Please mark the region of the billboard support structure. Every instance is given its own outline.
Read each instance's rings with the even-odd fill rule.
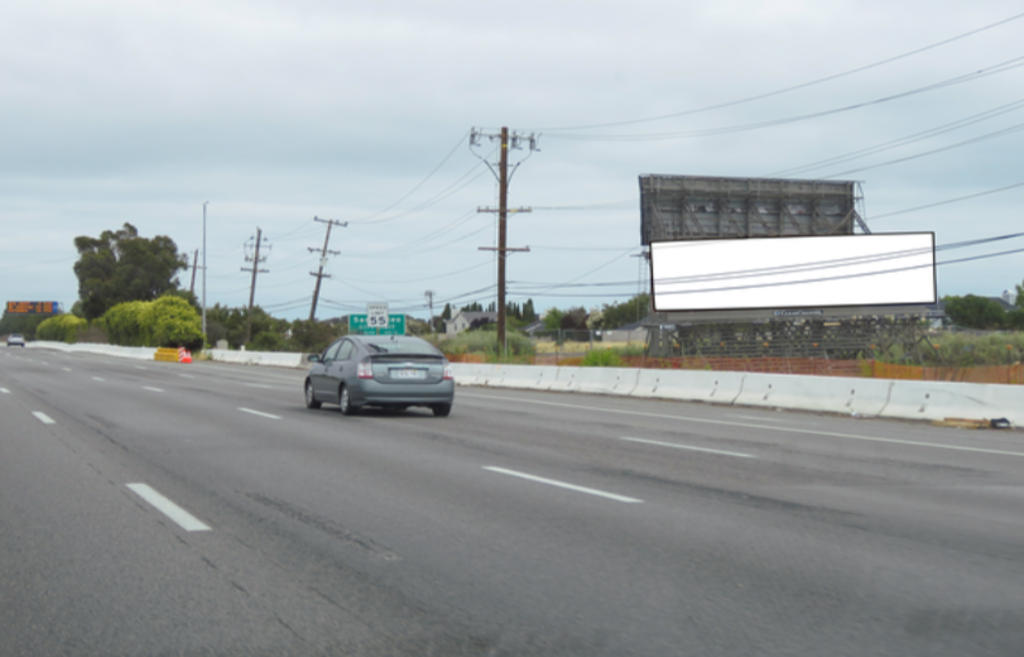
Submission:
[[[893,305],[864,299],[848,305],[830,305],[819,298],[809,304],[797,303],[788,307],[714,306],[714,302],[681,312],[674,304],[666,312],[657,306],[645,323],[649,330],[648,354],[654,356],[709,355],[855,357],[887,352],[895,344],[907,349],[922,342],[924,320],[942,316],[933,299]],[[771,238],[828,236],[854,236],[857,231],[866,236],[872,234],[856,209],[862,202],[859,183],[855,181],[771,179],[665,175],[641,175],[641,242],[653,254],[655,243],[699,241],[746,242],[745,238]],[[749,268],[742,256],[734,256],[737,270]],[[747,286],[758,287],[757,275],[748,275]],[[654,264],[652,260],[652,301],[656,298]],[[682,273],[699,279],[701,271]],[[719,272],[719,276],[733,277],[729,272]]]

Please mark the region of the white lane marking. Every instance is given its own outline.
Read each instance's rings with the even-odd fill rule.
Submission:
[[[737,418],[756,421],[781,422],[785,421],[784,419],[767,417],[761,417],[741,415],[736,415]]]
[[[755,424],[672,415],[596,407],[495,396],[463,394],[462,396],[488,400],[498,400],[565,408],[595,412],[657,418],[716,425],[742,427],[762,430],[844,438],[856,440],[960,451],[1020,457],[1024,457],[1024,452],[1016,452],[903,440],[789,427],[778,427]]]
[[[54,420],[44,413],[42,412],[32,412],[32,415],[36,417],[38,420],[44,424],[57,424]]]
[[[72,372],[71,368],[63,367],[63,371],[68,372]]]
[[[272,386],[265,384],[245,383],[244,385],[248,387],[266,389],[270,389],[274,386]]]
[[[691,446],[645,439],[628,437],[623,437],[621,440],[632,442],[673,448],[678,449],[702,452],[745,458],[757,458],[752,455],[748,454]]]
[[[8,389],[4,388],[0,388],[0,393],[5,394],[10,394],[10,392]]]
[[[143,389],[154,392],[164,392],[164,390],[162,389],[156,388],[154,387],[144,386]]]
[[[142,483],[130,483],[125,486],[134,492],[185,530],[190,532],[201,531],[210,531],[211,528],[146,484]]]
[[[139,365],[135,366],[135,369],[140,370],[144,370],[148,369],[142,366],[137,366]]]
[[[95,376],[91,378],[95,381],[101,382],[105,382],[105,379],[99,377],[95,377]]]
[[[271,419],[278,420],[282,419],[281,416],[274,415],[266,413],[243,407],[239,407],[237,410],[259,416]]]
[[[623,496],[594,489],[578,486],[560,481],[547,479],[528,474],[492,466],[484,466],[483,469],[493,472],[516,477],[561,488],[589,494],[625,503],[643,503],[643,500]]]
[[[182,378],[189,379],[194,379],[195,377],[191,375],[185,374],[179,374],[178,376]]]

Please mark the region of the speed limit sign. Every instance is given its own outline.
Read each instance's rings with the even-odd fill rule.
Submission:
[[[373,329],[387,329],[389,321],[389,308],[387,303],[367,303],[367,327]]]

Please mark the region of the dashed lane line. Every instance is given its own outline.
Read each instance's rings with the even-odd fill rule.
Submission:
[[[130,483],[125,486],[188,532],[211,531],[210,527],[146,484],[142,483]]]
[[[678,421],[723,426],[741,427],[776,432],[785,432],[816,436],[828,436],[868,442],[873,442],[997,455],[1024,457],[1024,452],[999,450],[908,440],[897,439],[791,427],[771,426],[733,421],[691,417],[678,415],[589,406],[584,405],[523,399],[515,397],[463,394],[464,397],[488,400],[498,400],[553,407],[623,415],[667,419]]]
[[[5,394],[10,394],[10,390],[9,390],[5,388],[0,388],[0,393]]]
[[[49,416],[42,412],[35,411],[31,414],[36,417],[41,423],[49,425],[56,424],[56,421],[49,417]]]
[[[630,442],[660,446],[677,449],[701,452],[743,458],[757,458],[749,454],[699,447],[679,444],[631,437],[622,437],[621,440]]]
[[[266,418],[270,419],[279,420],[283,417],[275,415],[243,407],[239,407],[237,410],[247,413]]]
[[[162,393],[164,390],[159,388],[147,386],[143,386],[143,389],[154,392]]]
[[[99,382],[105,382],[106,380],[100,377],[98,377],[94,376],[93,378],[92,376],[92,380]]]
[[[503,468],[491,466],[484,466],[483,469],[493,472],[507,475],[543,484],[592,495],[625,503],[643,503],[643,500],[623,496],[595,489],[579,486],[565,482],[543,478],[525,473],[509,470]]]

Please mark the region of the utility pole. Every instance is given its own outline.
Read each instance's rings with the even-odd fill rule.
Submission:
[[[260,247],[263,240],[261,229],[258,226],[255,241],[254,254],[251,258],[246,255],[246,261],[254,263],[252,268],[241,268],[242,271],[252,271],[250,296],[247,316],[246,345],[251,341],[252,323],[257,273],[269,273],[269,270],[259,268],[260,263],[266,260],[266,256],[260,257]]]
[[[310,272],[310,274],[317,277],[311,308],[309,320],[310,322],[314,321],[317,304],[320,291],[322,278],[330,278],[331,276],[323,273],[324,267],[326,263],[328,253],[335,255],[339,255],[340,251],[328,251],[328,246],[332,225],[338,225],[344,227],[348,226],[348,222],[320,218],[315,216],[314,221],[325,223],[327,224],[325,239],[321,254],[320,262],[318,272]],[[314,247],[307,247],[310,252],[315,252],[318,250]]]
[[[207,261],[206,256],[207,250],[206,237],[207,209],[208,201],[204,201],[203,206],[203,271],[204,273],[202,283],[202,330],[205,348],[207,332],[206,299],[206,273]]]
[[[191,280],[190,293],[194,295],[195,290],[196,274],[197,270],[199,249],[197,248],[194,255],[193,270]]]
[[[427,290],[424,294],[428,301],[429,313],[429,323],[433,332],[436,336],[436,327],[434,323],[433,300],[435,292],[431,290]]]
[[[498,347],[504,354],[506,349],[506,257],[508,252],[529,252],[529,247],[521,248],[507,248],[507,216],[510,211],[508,207],[508,187],[510,179],[508,154],[509,150],[521,148],[520,144],[524,139],[528,141],[531,154],[537,150],[537,137],[533,134],[526,136],[513,133],[510,138],[508,127],[502,127],[499,134],[486,134],[472,129],[470,139],[470,146],[476,146],[481,135],[491,140],[500,139],[499,169],[496,175],[499,185],[499,206],[497,210],[499,223],[498,245],[496,249],[491,247],[480,247],[480,250],[496,250],[498,254],[497,290],[498,294],[497,307],[497,335]],[[519,208],[511,212],[531,212],[531,208]],[[478,208],[478,212],[496,212],[490,208]],[[485,160],[489,167],[494,174],[493,167]],[[513,174],[521,161],[513,167]]]

